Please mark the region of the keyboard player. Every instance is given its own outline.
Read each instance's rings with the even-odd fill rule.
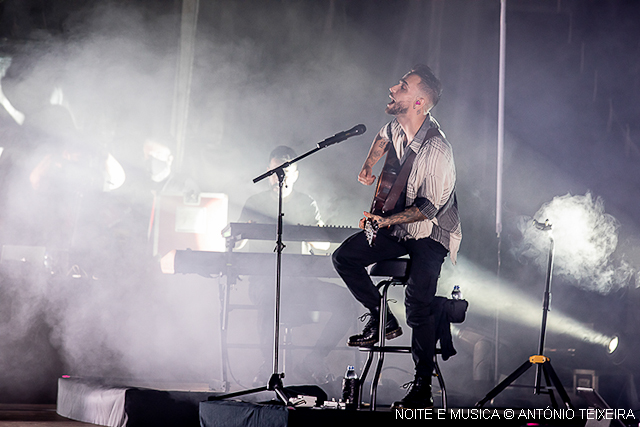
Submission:
[[[333,374],[326,363],[327,356],[345,338],[352,321],[344,315],[352,308],[352,301],[347,290],[339,285],[313,278],[294,278],[283,275],[281,282],[281,326],[292,327],[299,326],[317,321],[319,312],[328,312],[330,316],[315,344],[314,349],[299,363],[293,365],[293,372],[286,373],[296,375],[299,381],[310,382],[320,385],[332,380]],[[250,276],[249,281],[249,295],[253,303],[258,305],[258,327],[263,361],[254,380],[254,386],[265,385],[272,372],[274,297],[275,278],[268,276]],[[286,225],[323,225],[319,209],[315,200],[308,195],[294,190],[294,184],[298,178],[299,172],[295,164],[286,169],[282,191],[283,201],[283,223],[286,230]],[[275,224],[278,210],[278,178],[273,174],[270,178],[270,189],[250,197],[244,205],[238,222],[249,222]],[[329,249],[329,242],[287,242],[284,252],[308,254]],[[288,146],[278,146],[270,153],[269,169],[275,168],[286,161],[292,160],[298,155]],[[256,252],[273,252],[275,242],[245,241],[237,242],[236,248]]]
[[[285,169],[285,174],[282,191],[283,203],[283,223],[291,225],[311,225],[324,226],[317,203],[311,196],[294,190],[294,185],[299,175],[296,163]],[[270,189],[252,196],[246,201],[238,222],[252,222],[264,224],[275,224],[277,215],[278,201],[278,177],[274,174],[269,177]],[[297,157],[295,151],[287,146],[278,146],[270,154],[269,170]],[[311,253],[315,250],[326,251],[330,246],[329,242],[302,242],[302,249],[290,248],[295,253]],[[243,249],[247,244],[247,239],[237,243],[236,249]],[[254,242],[250,242],[249,246],[256,246]]]

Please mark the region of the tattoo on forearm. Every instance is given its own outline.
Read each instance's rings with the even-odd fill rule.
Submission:
[[[417,207],[411,207],[402,212],[393,215],[384,219],[385,226],[390,225],[406,223],[410,223],[420,221],[426,219],[426,218],[420,211]]]
[[[372,145],[369,154],[366,161],[372,165],[374,164],[384,155],[388,148],[389,141],[379,136],[377,136]]]

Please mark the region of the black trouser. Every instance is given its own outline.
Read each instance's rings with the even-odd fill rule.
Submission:
[[[430,306],[434,299],[441,267],[448,252],[445,247],[430,238],[401,240],[391,235],[388,228],[379,230],[374,247],[370,247],[363,231],[348,238],[333,252],[333,263],[336,270],[356,299],[371,311],[378,309],[381,303],[381,296],[366,270],[367,266],[379,261],[396,258],[408,254],[411,259],[410,275],[405,291],[405,302],[407,323],[412,329],[412,353],[417,375],[430,377],[433,373],[436,342],[435,332],[436,328],[435,319],[431,312]]]

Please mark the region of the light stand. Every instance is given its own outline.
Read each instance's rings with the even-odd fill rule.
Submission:
[[[350,137],[364,133],[366,129],[365,125],[359,124],[349,130],[341,132],[318,143],[316,147],[303,154],[276,167],[253,179],[254,184],[276,173],[278,180],[278,209],[276,229],[277,233],[276,246],[276,275],[275,298],[274,333],[273,362],[273,372],[266,386],[209,397],[209,401],[219,400],[241,396],[269,390],[275,392],[278,399],[285,404],[289,402],[282,379],[286,376],[284,372],[279,372],[280,320],[281,286],[281,274],[282,252],[285,246],[282,241],[283,225],[282,219],[284,215],[282,207],[283,198],[282,193],[285,175],[285,169],[302,159],[318,151],[331,145],[345,140]]]
[[[481,407],[487,402],[495,397],[513,382],[522,375],[532,366],[536,365],[536,374],[534,388],[534,394],[538,395],[542,393],[548,393],[554,410],[559,408],[553,390],[555,389],[565,405],[567,409],[575,409],[559,378],[553,368],[549,358],[543,355],[546,331],[547,315],[549,310],[550,296],[551,296],[550,289],[552,275],[554,252],[554,240],[550,234],[550,240],[545,288],[543,300],[543,311],[538,353],[532,356],[518,368],[493,389],[482,399],[476,403],[476,407]],[[534,225],[540,230],[545,231],[550,231],[552,227],[548,220],[543,223],[533,220]],[[543,390],[541,383],[543,373],[544,374],[546,385]]]

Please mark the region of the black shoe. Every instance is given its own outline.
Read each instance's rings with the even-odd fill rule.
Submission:
[[[433,408],[434,405],[432,396],[431,385],[431,377],[426,377],[416,376],[414,380],[404,385],[403,388],[409,387],[409,391],[402,400],[394,402],[390,409],[410,408],[415,409],[422,409]]]
[[[349,337],[348,342],[348,346],[357,347],[371,347],[379,341],[379,313],[371,312],[370,313],[366,313],[359,319],[363,321],[368,316],[369,320],[364,327],[362,333]],[[389,311],[387,314],[387,322],[385,332],[385,339],[393,339],[403,334],[402,330],[398,323],[396,318]]]

